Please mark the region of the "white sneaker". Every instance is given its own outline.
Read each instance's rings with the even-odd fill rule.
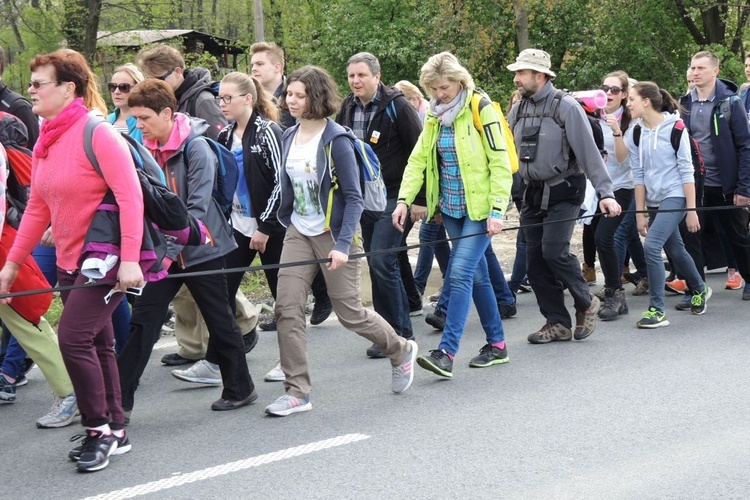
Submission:
[[[264,377],[264,381],[269,382],[284,382],[286,379],[285,375],[280,366],[280,362],[278,362],[273,369],[268,372]]]
[[[266,414],[274,416],[287,416],[293,413],[310,411],[312,407],[309,394],[302,398],[297,398],[290,395],[285,395],[279,398],[273,403],[267,406],[265,410]]]
[[[56,397],[50,410],[47,415],[39,418],[36,422],[37,428],[57,428],[69,425],[74,421],[76,417],[80,415],[75,394],[72,393],[65,397]]]
[[[205,360],[200,360],[189,368],[182,370],[174,370],[171,372],[174,377],[187,382],[209,385],[221,385],[222,383],[221,374],[218,366]]]

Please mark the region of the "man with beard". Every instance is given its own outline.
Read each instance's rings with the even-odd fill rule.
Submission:
[[[545,325],[528,337],[529,343],[542,344],[554,341],[583,340],[593,333],[600,301],[589,293],[587,284],[580,271],[580,264],[569,248],[575,222],[585,195],[586,176],[597,191],[601,211],[607,216],[617,216],[621,210],[614,198],[611,181],[583,110],[572,96],[561,93],[553,86],[550,55],[542,50],[526,49],[521,52],[514,63],[507,68],[515,73],[514,82],[522,97],[511,109],[507,119],[514,133],[519,159],[519,172],[526,186],[521,221],[527,245],[527,259],[528,279],[536,295],[540,311],[546,318]],[[570,315],[566,308],[563,291],[566,286],[574,298],[576,323],[574,332]]]

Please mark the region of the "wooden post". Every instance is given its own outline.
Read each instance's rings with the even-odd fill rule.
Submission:
[[[263,6],[263,0],[254,0],[254,16],[255,38],[255,42],[261,42],[265,40],[264,31]]]

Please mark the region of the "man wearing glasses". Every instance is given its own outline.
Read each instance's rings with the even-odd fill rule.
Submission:
[[[206,121],[209,127],[205,135],[215,140],[222,129],[226,126],[227,122],[215,100],[212,92],[208,90],[212,81],[210,73],[207,69],[199,67],[185,70],[185,62],[179,51],[167,45],[158,45],[150,49],[143,51],[140,56],[140,64],[147,78],[154,78],[165,81],[171,86],[178,100],[178,111]]]

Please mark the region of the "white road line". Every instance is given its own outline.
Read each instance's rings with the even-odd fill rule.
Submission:
[[[82,500],[115,500],[132,498],[220,476],[303,455],[368,439],[371,437],[363,434],[346,434],[337,437],[307,444],[270,453],[175,476],[90,497]]]

